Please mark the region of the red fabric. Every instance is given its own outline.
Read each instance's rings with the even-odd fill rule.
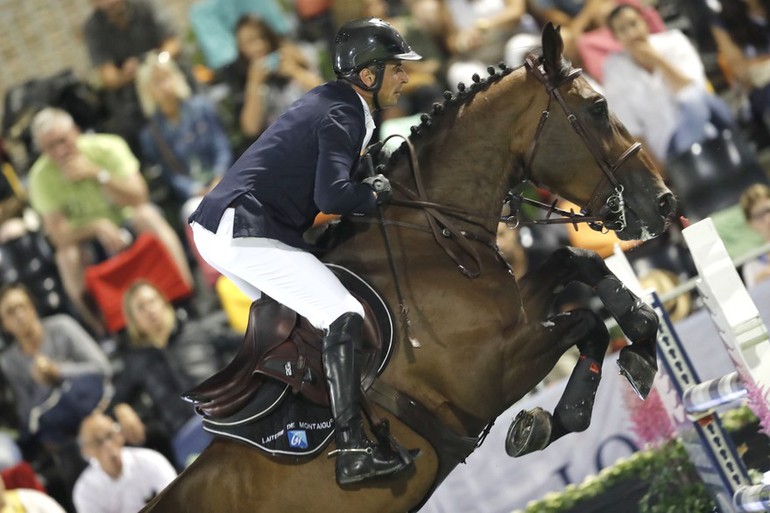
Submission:
[[[5,483],[6,489],[14,489],[21,488],[37,490],[46,494],[46,490],[39,480],[30,464],[25,461],[22,461],[13,466],[0,471],[0,475]]]
[[[603,62],[608,55],[623,49],[608,27],[602,27],[582,34],[578,39],[577,45],[583,67],[587,73],[601,83],[603,79]],[[649,27],[650,33],[656,33],[664,31],[666,27],[659,13],[653,8],[642,5],[641,0],[618,0],[617,4],[629,4],[641,9],[642,13]]]
[[[95,299],[104,317],[107,329],[111,332],[117,332],[126,325],[122,310],[122,299],[125,292],[136,280],[143,279],[155,285],[171,301],[189,296],[193,289],[185,282],[170,254],[155,236],[148,234],[141,234],[130,247],[117,255],[101,263],[88,267],[85,272],[87,290]]]

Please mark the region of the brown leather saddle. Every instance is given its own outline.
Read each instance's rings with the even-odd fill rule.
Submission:
[[[197,386],[183,394],[183,398],[195,404],[196,410],[206,418],[219,419],[230,417],[249,403],[267,379],[272,379],[288,384],[294,394],[300,394],[318,405],[329,406],[329,398],[322,366],[321,353],[323,333],[293,311],[268,297],[264,296],[251,305],[246,333],[241,347],[233,359],[226,367]],[[365,307],[365,317],[362,344],[356,349],[362,371],[362,388],[368,389],[385,366],[391,353],[393,335],[393,321],[386,304],[376,291],[359,276],[346,268],[332,264],[326,265]]]

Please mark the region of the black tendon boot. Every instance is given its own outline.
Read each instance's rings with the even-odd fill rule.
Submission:
[[[349,485],[371,478],[392,475],[408,467],[398,454],[389,448],[376,445],[367,438],[364,432],[359,403],[361,390],[360,385],[360,373],[355,356],[355,342],[361,337],[363,320],[359,314],[348,313],[341,316],[331,324],[323,343],[323,366],[326,374],[335,424],[336,458],[336,480],[341,485]]]

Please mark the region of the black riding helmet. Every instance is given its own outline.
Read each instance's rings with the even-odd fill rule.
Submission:
[[[377,18],[363,18],[348,22],[342,26],[335,37],[333,67],[334,71],[339,78],[346,80],[365,90],[374,92],[375,107],[379,108],[378,93],[382,83],[382,79],[386,61],[412,61],[421,60],[422,56],[413,51],[396,29],[384,20]],[[375,82],[370,87],[363,83],[358,75],[359,71],[364,68],[372,65],[376,66]]]

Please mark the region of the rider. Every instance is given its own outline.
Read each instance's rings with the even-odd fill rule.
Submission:
[[[390,197],[390,184],[383,175],[370,176],[360,183],[350,180],[375,127],[371,111],[395,105],[408,77],[400,61],[421,59],[390,24],[376,18],[352,20],[341,27],[335,39],[333,67],[338,79],[317,87],[298,100],[261,135],[230,169],[217,186],[204,197],[198,209],[190,217],[195,243],[202,257],[254,300],[265,294],[305,317],[312,325],[324,332],[322,360],[328,383],[336,433],[336,477],[339,484],[350,484],[374,477],[392,475],[410,465],[389,447],[377,446],[364,434],[360,405],[360,370],[353,353],[362,335],[364,308],[310,251],[302,236],[320,211],[330,214],[366,215]]]

